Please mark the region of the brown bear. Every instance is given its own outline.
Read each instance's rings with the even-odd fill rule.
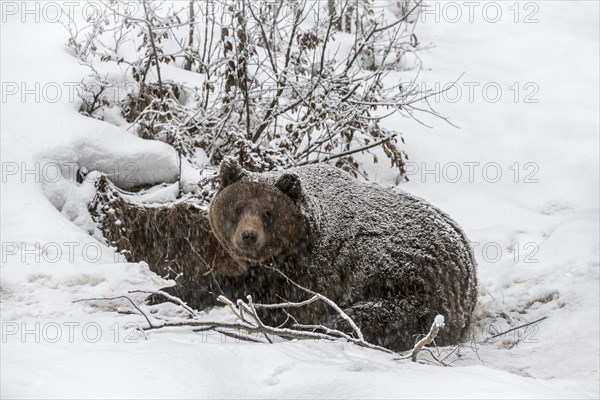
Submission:
[[[449,216],[425,201],[406,193],[359,181],[339,169],[323,165],[266,174],[254,174],[243,170],[235,160],[227,158],[222,162],[220,173],[221,186],[210,204],[208,216],[212,232],[237,265],[237,275],[215,273],[211,275],[187,277],[170,291],[199,310],[217,304],[216,295],[223,294],[234,300],[250,294],[256,303],[276,303],[305,300],[312,297],[288,282],[273,266],[299,285],[326,296],[338,304],[360,327],[367,341],[399,351],[412,348],[418,336],[428,332],[435,316],[441,313],[445,318],[445,326],[436,340],[438,345],[455,344],[466,337],[477,296],[476,262],[464,232]],[[327,305],[314,303],[309,307],[287,309],[299,323],[322,324],[351,332],[346,322]],[[262,310],[261,319],[274,325],[289,320],[285,314],[272,310]]]

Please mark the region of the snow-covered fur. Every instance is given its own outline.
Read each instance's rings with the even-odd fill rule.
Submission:
[[[252,200],[261,205],[261,185],[280,187],[284,196],[290,194],[305,219],[303,228],[298,227],[298,235],[308,235],[301,248],[278,250],[271,257],[272,264],[294,281],[335,301],[361,328],[366,340],[396,350],[412,348],[418,335],[427,333],[436,314],[442,314],[447,322],[436,341],[438,345],[452,344],[461,340],[467,332],[477,297],[476,265],[465,234],[449,216],[425,201],[409,194],[358,181],[339,169],[327,166],[317,166],[288,170],[283,173],[251,174],[243,170],[230,158],[221,165],[221,176],[226,186],[239,183],[256,185],[255,200],[241,197],[235,201],[237,209]],[[217,302],[201,288],[239,299],[251,293],[256,303],[276,303],[284,301],[300,301],[312,297],[291,285],[277,273],[264,265],[247,267],[245,274],[237,277],[214,276],[197,278],[184,284],[177,293],[194,306],[202,308]],[[334,310],[323,304],[287,310],[303,324],[322,323],[349,331],[345,321],[337,317]],[[213,232],[235,260],[235,247],[222,242],[228,240],[219,225],[235,225],[239,222],[223,216],[223,205],[219,201],[222,190],[214,197],[209,214]],[[264,319],[271,323],[282,322],[286,316],[265,310]],[[274,202],[271,192],[267,201]],[[281,187],[282,176],[287,183]]]

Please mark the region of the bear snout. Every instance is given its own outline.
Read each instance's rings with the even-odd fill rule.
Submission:
[[[258,233],[254,230],[244,230],[241,235],[242,241],[246,246],[251,246],[255,244],[257,240],[258,236]]]
[[[265,235],[262,221],[258,216],[252,215],[245,215],[240,219],[235,232],[234,243],[236,248],[246,255],[246,257],[255,257],[263,246],[265,241]]]

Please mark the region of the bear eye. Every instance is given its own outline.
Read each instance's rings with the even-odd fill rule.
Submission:
[[[236,206],[234,210],[235,214],[239,216],[240,214],[241,216],[242,211],[242,207],[240,206]]]
[[[265,215],[266,218],[271,218],[272,216],[272,212],[268,210],[267,210],[264,215]]]

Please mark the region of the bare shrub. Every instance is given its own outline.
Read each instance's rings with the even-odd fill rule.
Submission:
[[[128,95],[122,103],[123,114],[140,137],[160,139],[174,145],[181,154],[192,160],[197,149],[202,149],[216,165],[226,156],[235,156],[246,169],[259,172],[276,168],[320,162],[329,162],[356,175],[367,176],[357,155],[371,153],[376,147],[402,175],[406,156],[400,146],[402,138],[400,133],[387,127],[383,120],[395,114],[415,119],[414,112],[436,113],[425,100],[430,94],[417,89],[413,81],[401,82],[398,71],[405,69],[402,55],[419,50],[413,23],[421,2],[401,0],[392,7],[381,7],[373,0],[350,0],[339,2],[308,0],[289,2],[212,0],[182,3],[179,8],[160,1],[139,0],[136,16],[121,10],[116,2],[107,2],[97,19],[88,21],[92,33],[81,40],[72,24],[65,24],[71,34],[70,44],[83,59],[98,58],[102,61],[127,65],[131,80],[137,83],[137,91]],[[199,74],[201,85],[191,87],[164,79],[162,71],[168,63]],[[371,161],[380,162],[374,152]]]

